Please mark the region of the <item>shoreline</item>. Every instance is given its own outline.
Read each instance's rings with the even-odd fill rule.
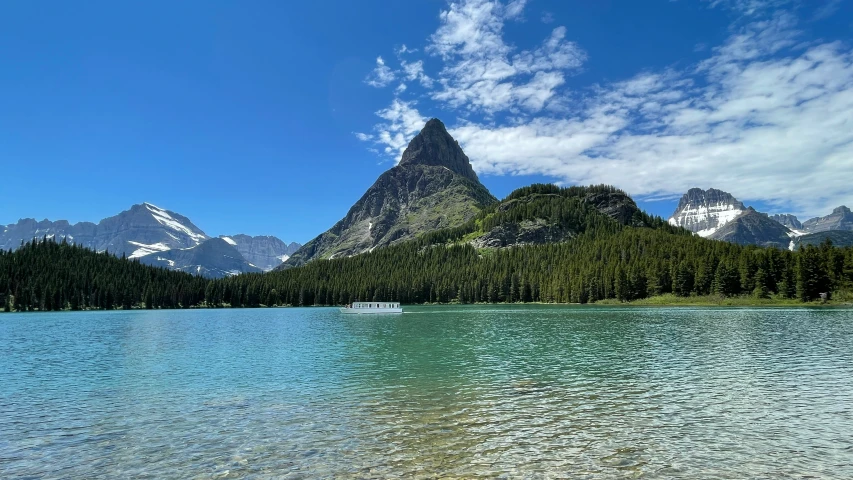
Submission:
[[[793,299],[760,299],[753,297],[716,297],[712,296],[694,297],[679,297],[669,294],[630,301],[621,301],[614,299],[601,300],[591,303],[507,302],[492,303],[488,302],[466,303],[423,303],[402,305],[406,307],[452,306],[534,306],[614,307],[723,307],[780,308],[853,308],[853,302],[846,298],[842,300],[803,302]],[[54,310],[5,311],[0,308],[0,316],[5,313],[93,312],[102,311],[147,311],[206,310],[255,309],[286,308],[339,308],[339,305],[306,305],[302,306],[282,305],[260,305],[256,307],[198,306],[167,308],[154,308],[148,309],[138,306],[133,306],[128,309],[117,308],[109,309],[88,308],[73,310],[69,308]]]

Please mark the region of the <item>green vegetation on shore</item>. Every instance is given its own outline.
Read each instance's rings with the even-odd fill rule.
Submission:
[[[796,298],[786,298],[775,296],[768,298],[761,298],[750,295],[727,297],[713,294],[702,296],[679,296],[669,293],[635,300],[628,302],[623,302],[616,299],[608,299],[597,301],[595,305],[653,306],[750,306],[773,307],[798,306],[853,306],[853,293],[846,291],[840,291],[835,294],[832,299],[827,301],[815,300],[808,302],[804,302]]]

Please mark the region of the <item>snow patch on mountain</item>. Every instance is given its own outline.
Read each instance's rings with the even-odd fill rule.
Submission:
[[[236,246],[237,244],[233,239],[227,236],[223,236],[219,237],[221,238],[228,243],[233,246]]]
[[[162,225],[185,234],[198,244],[207,237],[203,234],[199,234],[177,221],[165,210],[146,202],[144,205],[152,214],[155,220]]]
[[[128,243],[135,246],[140,247],[133,252],[131,254],[128,258],[137,258],[153,253],[158,252],[162,252],[170,249],[171,247],[163,243],[148,244],[144,244],[139,242],[132,241],[128,241]]]
[[[703,190],[698,188],[692,188],[682,197],[676,210],[668,220],[671,225],[682,227],[693,232],[702,237],[710,237],[722,227],[736,218],[745,211],[744,205],[728,193],[714,189]]]
[[[672,226],[681,226],[693,231],[702,237],[709,237],[721,227],[743,213],[744,210],[732,204],[719,204],[717,205],[704,205],[692,208],[689,207],[671,217],[668,221]],[[693,228],[703,225],[714,225],[696,230]]]

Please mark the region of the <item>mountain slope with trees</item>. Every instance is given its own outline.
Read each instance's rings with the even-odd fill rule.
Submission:
[[[337,305],[359,300],[388,300],[406,303],[443,302],[562,302],[585,303],[608,299],[627,301],[670,293],[680,296],[703,295],[772,297],[812,301],[821,293],[850,288],[853,277],[853,248],[834,248],[827,242],[818,247],[808,245],[798,252],[704,239],[638,210],[622,221],[579,199],[607,192],[620,193],[611,186],[575,187],[561,191],[554,186],[530,186],[515,192],[494,208],[485,210],[463,226],[427,233],[414,240],[353,257],[310,263],[300,268],[263,275],[243,275],[212,283],[207,301],[218,304],[259,305]],[[572,233],[560,243],[522,244],[509,248],[475,248],[476,241],[491,233],[542,219],[555,231]]]

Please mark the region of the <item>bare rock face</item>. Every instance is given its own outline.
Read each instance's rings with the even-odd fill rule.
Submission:
[[[769,218],[792,230],[803,230],[803,226],[796,216],[789,214],[775,214],[769,216]]]
[[[534,244],[558,243],[569,240],[577,234],[566,225],[551,223],[544,219],[537,218],[516,223],[509,223],[495,227],[485,234],[472,240],[470,244],[477,248],[498,248]]]
[[[715,231],[709,238],[745,245],[751,244],[768,247],[772,246],[782,249],[791,248],[793,236],[791,230],[765,215],[756,211],[750,207],[740,215]]]
[[[814,233],[835,230],[844,230],[849,231],[853,230],[853,214],[849,208],[845,206],[839,206],[833,210],[832,214],[822,217],[817,217],[803,222],[803,228],[809,233]]]
[[[219,237],[236,248],[239,253],[252,265],[257,267],[264,271],[269,271],[283,263],[303,245],[295,242],[288,244],[276,237],[272,236],[252,236],[241,234],[236,235],[222,236]]]
[[[698,188],[692,188],[683,195],[675,211],[668,221],[672,225],[682,227],[704,237],[710,237],[720,228],[741,214],[746,210],[745,206],[730,194],[713,188],[706,190]]]
[[[622,193],[612,192],[604,193],[599,192],[585,195],[584,202],[592,206],[600,212],[610,217],[619,223],[625,225],[632,225],[634,215],[639,209],[634,201],[629,196]],[[638,227],[643,225],[634,225]]]
[[[478,177],[471,167],[469,160],[455,139],[449,134],[441,121],[435,118],[428,121],[418,135],[412,139],[403,154],[399,165],[424,165],[444,167],[474,182],[479,183]]]
[[[412,238],[427,231],[461,225],[479,212],[484,206],[497,201],[479,181],[464,153],[439,120],[435,119],[429,121],[417,136],[413,138],[403,155],[400,164],[383,173],[356,203],[350,208],[345,217],[324,233],[305,244],[278,269],[302,265],[311,260],[336,258],[356,255]]]

